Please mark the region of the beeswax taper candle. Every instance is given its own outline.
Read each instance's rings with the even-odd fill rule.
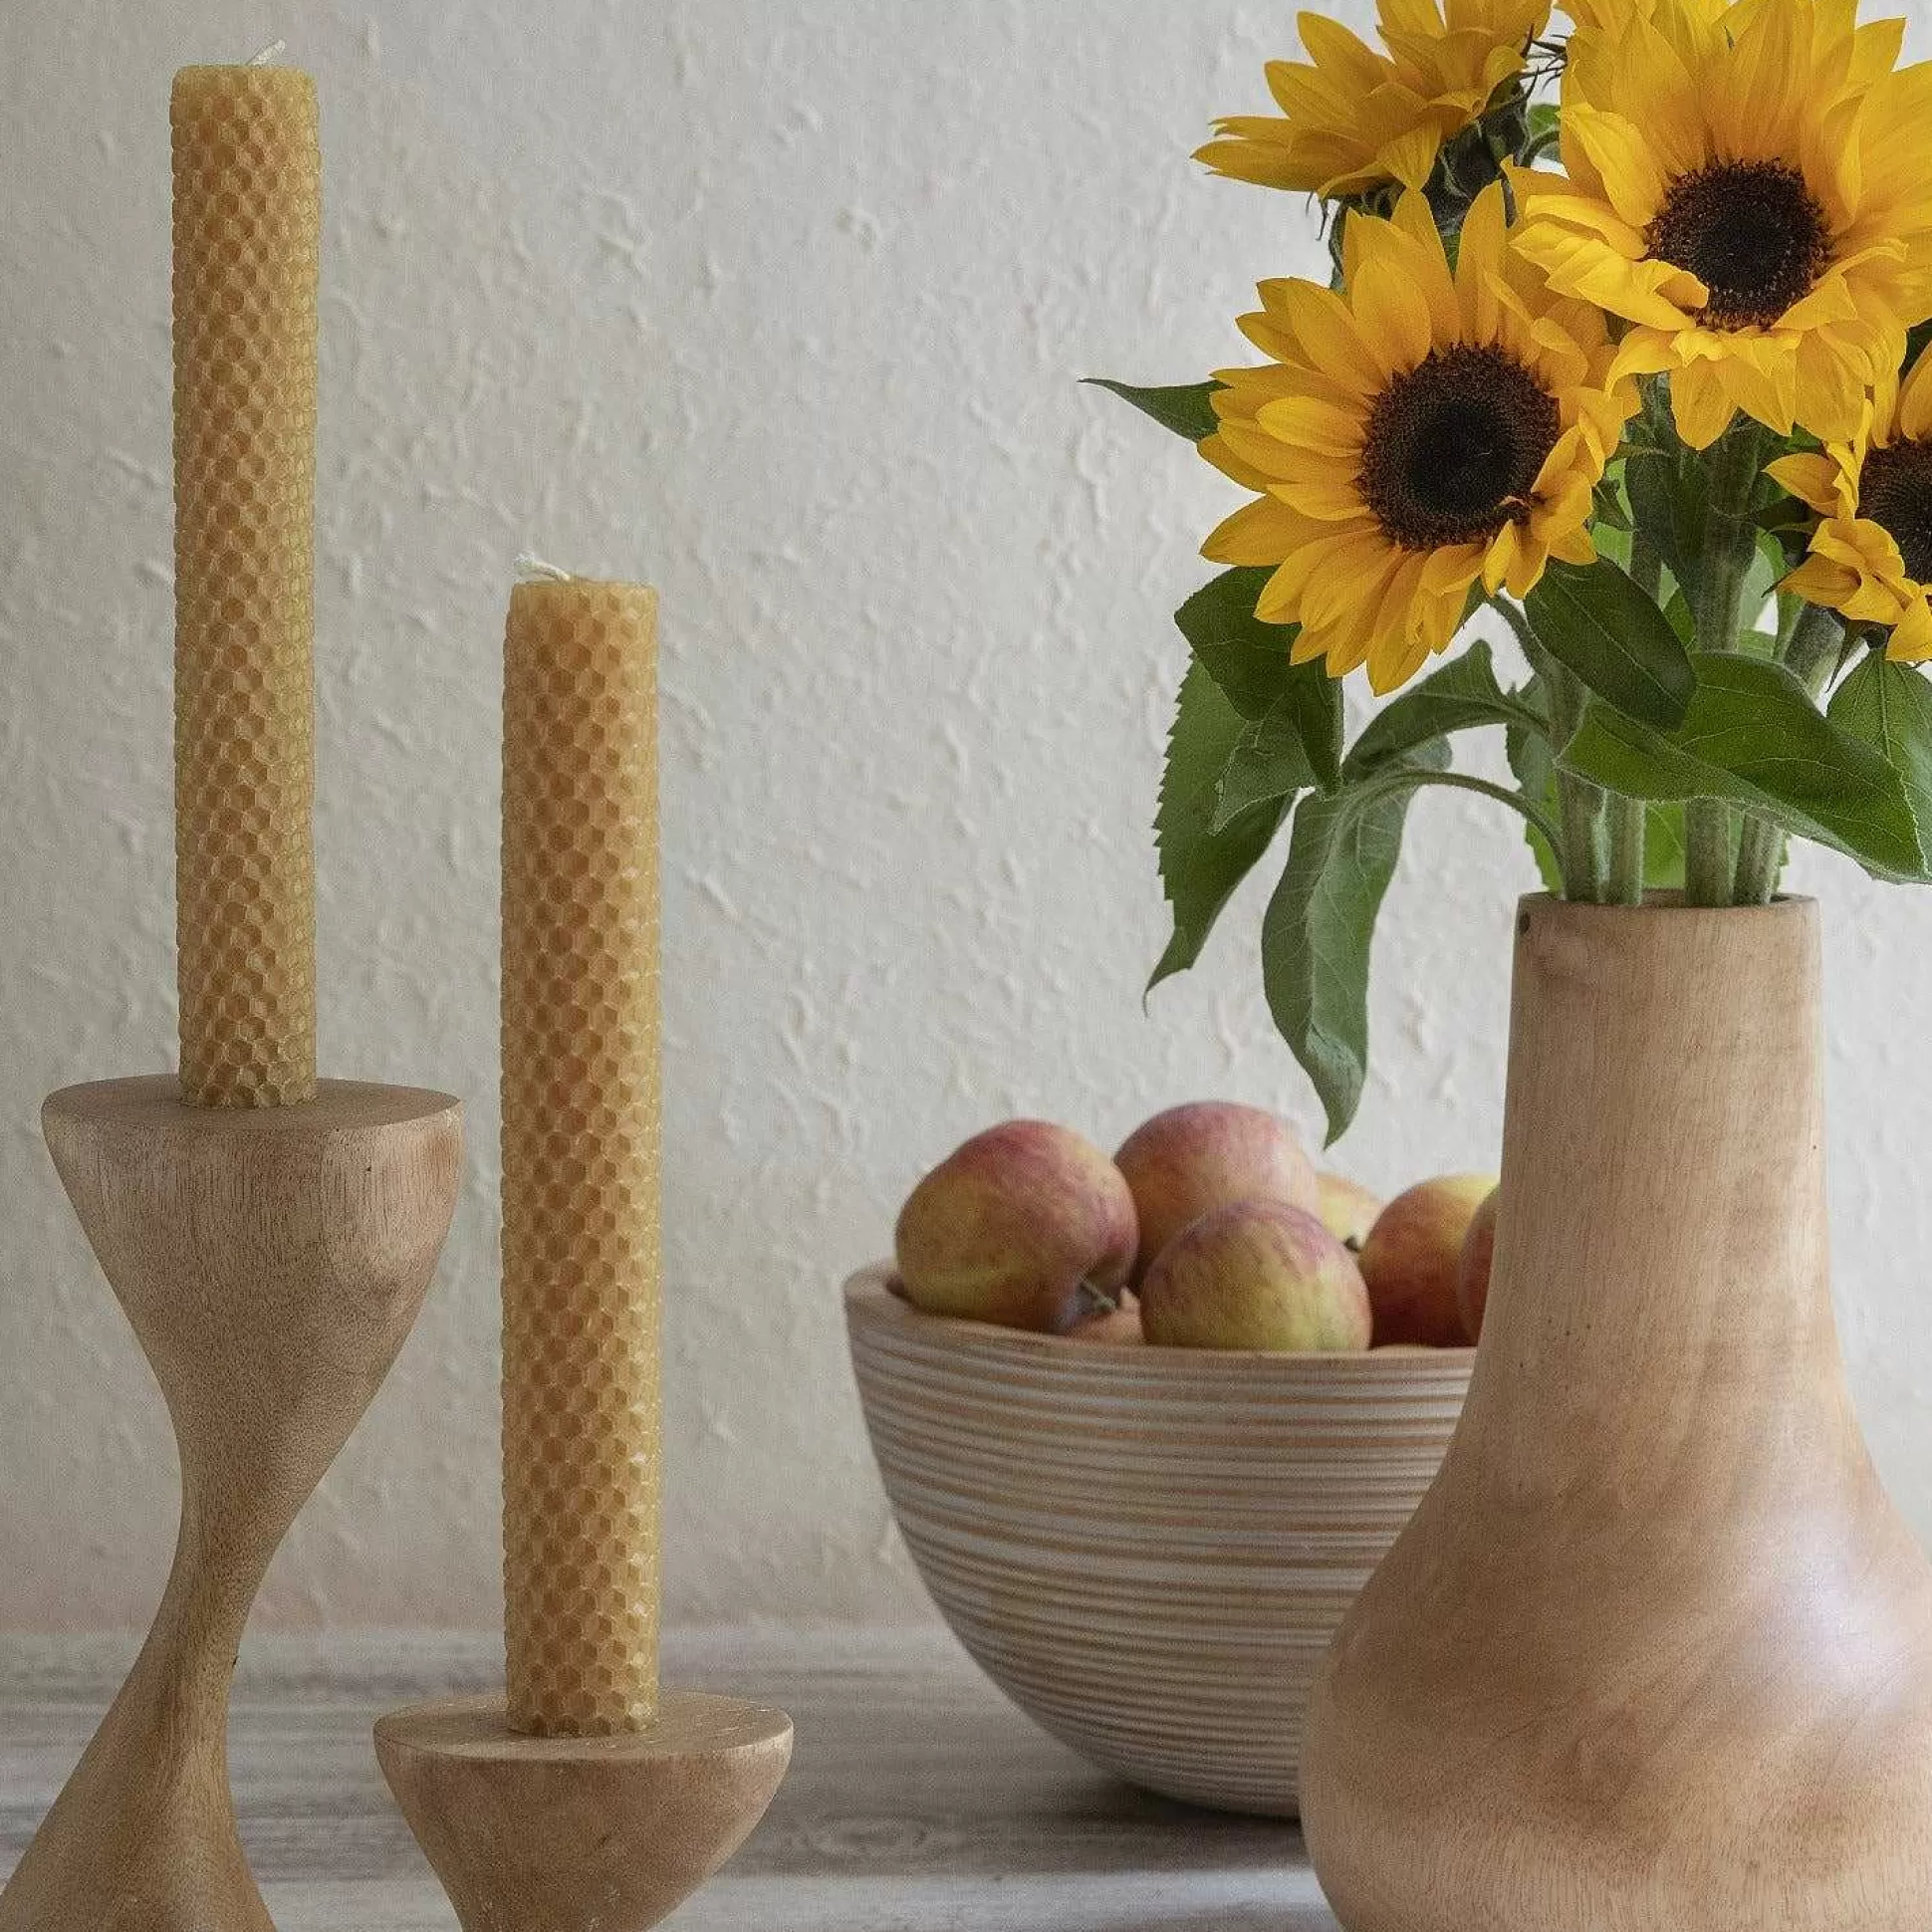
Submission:
[[[507,1681],[511,1729],[535,1735],[608,1736],[643,1729],[656,1712],[659,1584],[659,1023],[654,593],[635,586],[568,580],[520,583],[512,594],[505,641],[502,877],[503,1458]]]
[[[316,1072],[313,817],[313,559],[320,173],[317,104],[312,78],[292,69],[255,65],[183,69],[172,89],[176,574],[175,698],[177,928],[181,1086],[187,1100],[210,1105],[276,1105],[312,1097]]]

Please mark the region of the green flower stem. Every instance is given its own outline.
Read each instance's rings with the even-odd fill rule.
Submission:
[[[1818,606],[1805,605],[1791,624],[1781,657],[1815,700],[1820,695],[1840,657],[1845,636],[1837,615]],[[1736,904],[1768,904],[1776,893],[1786,859],[1788,841],[1783,831],[1769,820],[1754,818],[1747,822],[1739,847],[1734,898]]]
[[[1597,903],[1603,896],[1602,836],[1606,793],[1587,781],[1560,769],[1556,775],[1563,836],[1554,847],[1560,855],[1566,899]],[[1580,723],[1587,695],[1577,676],[1546,653],[1541,653],[1541,669],[1549,688],[1554,742],[1559,749],[1570,742]]]
[[[1641,906],[1645,886],[1647,810],[1643,801],[1612,793],[1608,798],[1609,863],[1606,897],[1611,904]],[[1631,532],[1631,578],[1652,601],[1661,604],[1663,566],[1660,553],[1650,537],[1640,528]]]
[[[1736,423],[1715,445],[1707,458],[1709,484],[1704,569],[1692,600],[1698,646],[1707,651],[1733,651],[1739,642],[1744,589],[1756,548],[1756,528],[1750,509],[1762,458],[1764,431],[1747,418]],[[1719,801],[1700,799],[1687,803],[1685,899],[1691,905],[1718,906],[1732,903],[1735,885],[1731,845],[1731,811]]]
[[[1645,879],[1646,808],[1643,801],[1616,794],[1608,798],[1610,856],[1606,897],[1609,903],[1628,906],[1642,905]]]
[[[1685,803],[1685,903],[1695,906],[1723,906],[1732,903],[1733,875],[1730,812],[1720,801],[1696,798]]]

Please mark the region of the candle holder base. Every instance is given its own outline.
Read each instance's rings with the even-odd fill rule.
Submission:
[[[272,1556],[364,1411],[408,1334],[432,1275],[456,1200],[461,1154],[461,1105],[447,1094],[326,1081],[312,1101],[274,1109],[212,1108],[185,1105],[172,1077],[99,1083],[58,1092],[43,1107],[44,1134],[78,1217],[162,1388],[178,1442],[183,1500],[175,1560],[155,1621],[129,1677],[0,1897],[0,1932],[273,1932],[238,1837],[227,1773],[227,1694],[242,1629]]]
[[[728,1860],[763,1816],[790,1764],[792,1721],[776,1709],[716,1695],[665,1693],[655,1724],[643,1733],[605,1738],[533,1738],[508,1731],[503,1697],[469,1697],[414,1707],[383,1717],[375,1727],[375,1753],[397,1803],[468,1932],[639,1932],[656,1925]]]

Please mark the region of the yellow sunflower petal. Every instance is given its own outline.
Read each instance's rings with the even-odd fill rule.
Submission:
[[[1364,260],[1350,287],[1351,305],[1366,344],[1388,373],[1397,373],[1412,368],[1425,359],[1432,345],[1431,312],[1426,296],[1391,264],[1378,257]]]
[[[1392,180],[1411,190],[1419,189],[1427,183],[1441,147],[1441,135],[1433,125],[1424,124],[1406,130],[1377,149],[1374,158],[1379,168]]]
[[[1838,599],[1835,606],[1852,620],[1890,624],[1897,620],[1910,588],[1895,540],[1883,528],[1866,519],[1830,519],[1820,526],[1811,539],[1811,558],[1843,570],[1852,581],[1852,588]]]
[[[1897,434],[1908,439],[1932,438],[1932,351],[1922,353],[1899,391],[1895,415]]]
[[[1857,573],[1829,560],[1813,555],[1786,578],[1781,588],[1788,594],[1824,608],[1842,609],[1844,601],[1856,593],[1859,583]]]
[[[1359,454],[1363,425],[1361,415],[1311,395],[1282,397],[1264,404],[1256,416],[1259,429],[1277,442],[1341,460],[1351,460]]]
[[[1870,371],[1868,360],[1842,348],[1830,334],[1812,333],[1800,339],[1797,357],[1797,419],[1824,441],[1850,441],[1860,432]]]
[[[1663,200],[1666,185],[1654,153],[1641,130],[1625,118],[1577,105],[1566,113],[1566,125],[1573,130],[1602,181],[1605,195],[1619,218],[1640,230],[1653,221]]]
[[[1753,343],[1734,343],[1724,364],[1724,380],[1733,398],[1744,411],[1782,436],[1791,435],[1796,415],[1798,378],[1796,345],[1766,338]]]
[[[1698,361],[1675,370],[1669,379],[1674,418],[1680,437],[1692,449],[1703,450],[1714,444],[1730,424],[1738,406],[1725,380],[1724,368],[1713,361]]]
[[[1351,31],[1338,22],[1313,11],[1304,11],[1298,15],[1298,26],[1304,48],[1317,68],[1329,73],[1342,88],[1367,94],[1383,80],[1387,63]]]
[[[1219,525],[1202,547],[1202,555],[1210,561],[1232,567],[1276,566],[1302,542],[1307,522],[1287,506],[1271,498],[1263,498],[1241,508]]]
[[[1837,462],[1823,453],[1801,453],[1780,459],[1768,465],[1768,472],[1778,483],[1818,515],[1828,517],[1842,512],[1842,473]]]
[[[1306,357],[1338,385],[1358,394],[1367,394],[1379,384],[1382,372],[1364,344],[1349,307],[1334,291],[1309,281],[1297,279],[1279,284],[1278,302]]]
[[[1813,0],[1766,0],[1737,32],[1726,85],[1709,100],[1713,128],[1728,155],[1746,158],[1777,158],[1790,141],[1796,90],[1810,72],[1811,49],[1811,19]]]
[[[1462,298],[1465,321],[1471,320],[1475,293],[1486,279],[1503,276],[1508,255],[1508,209],[1503,183],[1498,180],[1481,191],[1467,211],[1459,237],[1456,276],[1459,294]]]
[[[1348,585],[1372,580],[1379,589],[1378,565],[1386,569],[1387,544],[1371,529],[1349,529],[1299,543],[1284,558],[1258,600],[1257,614],[1265,622],[1319,621],[1339,588],[1344,599]],[[1315,586],[1326,586],[1326,595],[1318,595]]]
[[[1894,661],[1914,663],[1932,659],[1932,610],[1924,591],[1918,590],[1906,603],[1904,610],[1887,643],[1886,656]]]

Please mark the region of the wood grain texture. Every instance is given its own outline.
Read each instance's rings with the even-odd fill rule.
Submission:
[[[1847,1401],[1829,1301],[1822,1160],[1817,912],[1809,901],[1757,909],[1603,908],[1528,899],[1520,910],[1500,1223],[1491,1301],[1466,1414],[1439,1480],[1340,1630],[1313,1708],[1303,1806],[1311,1850],[1347,1932],[1921,1932],[1932,1923],[1932,1570],[1879,1488]]]
[[[666,1632],[665,1681],[710,1682],[790,1711],[798,1726],[796,1759],[764,1821],[729,1865],[667,1922],[681,1932],[1335,1932],[1292,1825],[1191,1810],[1144,1794],[1091,1768],[1042,1733],[996,1692],[936,1621],[925,1628]],[[242,1838],[282,1932],[454,1932],[455,1915],[383,1784],[368,1742],[377,1712],[457,1686],[479,1690],[502,1680],[501,1636],[388,1635],[248,1638],[236,1684],[232,1749]],[[0,1638],[0,1875],[73,1763],[129,1653],[97,1640]]]
[[[1286,1355],[1098,1345],[923,1315],[890,1293],[876,1269],[847,1285],[846,1308],[855,1373],[873,1446],[900,1529],[936,1605],[989,1676],[1048,1730],[1096,1763],[1170,1797],[1267,1815],[1295,1813],[1304,1707],[1321,1657],[1341,1616],[1428,1487],[1455,1426],[1474,1351]]]
[[[505,1698],[495,1694],[414,1706],[379,1719],[374,1730],[375,1755],[402,1812],[447,1891],[465,1932],[647,1932],[723,1866],[762,1818],[785,1774],[793,1749],[793,1723],[778,1709],[716,1694],[657,1692],[654,1718],[639,1731],[592,1738],[542,1737],[511,1733]]]
[[[182,1509],[175,1560],[152,1630],[123,1687],[0,1898],[0,1932],[266,1932],[271,1924],[241,1850],[227,1785],[226,1722],[229,1677],[248,1613],[274,1551],[361,1417],[407,1335],[425,1292],[455,1203],[461,1147],[461,1107],[446,1094],[329,1082],[309,1103],[263,1109],[215,1109],[185,1104],[171,1077],[73,1087],[48,1099],[45,1136],[79,1219],[153,1368],[171,1414],[181,1457]]]

